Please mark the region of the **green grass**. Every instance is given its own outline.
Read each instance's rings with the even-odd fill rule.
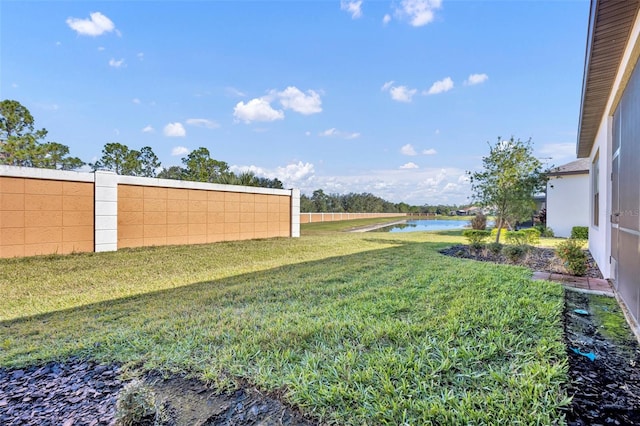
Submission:
[[[320,222],[305,224],[301,225],[301,231],[302,235],[310,235],[335,232],[347,232],[356,229],[370,226],[387,224],[396,222],[402,220],[407,220],[407,216],[397,216],[399,217],[379,218],[373,218],[325,222]]]
[[[561,386],[566,381],[567,363],[562,338],[562,288],[552,283],[530,280],[531,272],[523,268],[476,262],[442,256],[436,250],[463,240],[459,235],[311,232],[299,239],[278,239],[193,246],[150,248],[107,253],[8,260],[0,260],[0,367],[18,367],[76,356],[126,364],[129,368],[190,374],[227,388],[246,381],[266,391],[278,391],[285,399],[323,422],[335,424],[546,424],[563,423],[558,408],[568,402]]]

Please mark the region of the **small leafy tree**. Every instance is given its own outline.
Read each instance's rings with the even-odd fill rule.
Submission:
[[[532,140],[524,141],[512,138],[508,140],[498,139],[495,145],[489,144],[490,151],[488,156],[483,157],[483,170],[475,172],[466,172],[470,176],[474,201],[479,202],[482,206],[494,208],[496,215],[496,227],[498,231],[496,235],[496,242],[499,242],[501,229],[505,223],[509,223],[528,216],[532,212],[534,204],[533,198],[536,193],[544,189],[546,182],[546,175],[542,168],[542,163],[533,156]]]

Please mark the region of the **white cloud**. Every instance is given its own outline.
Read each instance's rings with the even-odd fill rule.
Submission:
[[[11,84],[11,87],[14,88],[18,88],[19,86],[18,84],[14,82],[14,83]]]
[[[132,101],[135,104],[140,104],[141,102],[139,98],[133,98]]]
[[[317,173],[311,178],[300,181],[294,187],[300,188],[301,192],[310,196],[315,189],[322,188],[327,193],[335,193],[344,194],[352,192],[357,193],[368,192],[392,202],[405,202],[411,205],[436,204],[461,204],[467,202],[470,194],[469,185],[458,183],[459,176],[464,174],[464,170],[455,167],[433,168],[401,169],[396,167],[391,169],[365,170],[358,174],[324,176]]]
[[[341,10],[346,11],[351,14],[352,19],[359,19],[362,15],[362,10],[361,8],[362,4],[362,0],[350,1],[345,0],[341,0],[340,5]]]
[[[142,132],[147,133],[151,133],[155,132],[155,129],[150,125],[146,125],[142,130]]]
[[[459,185],[455,183],[449,182],[451,183],[447,183],[443,189],[444,194],[445,193],[449,192],[453,192],[459,189]]]
[[[426,25],[432,22],[435,17],[435,11],[441,8],[442,0],[401,0],[400,7],[396,8],[396,14],[399,18],[408,20],[411,25],[415,27],[418,27]]]
[[[387,81],[389,82],[385,82],[381,88],[382,91],[388,91],[392,86],[393,88],[394,81]]]
[[[171,123],[167,124],[164,128],[164,135],[168,137],[185,137],[186,135],[186,130],[185,130],[183,125],[179,122],[174,122],[176,123]]]
[[[92,12],[89,19],[83,19],[70,17],[65,21],[69,27],[80,35],[97,36],[114,31],[115,27],[114,23],[106,16],[99,12]]]
[[[396,101],[401,102],[411,102],[413,96],[417,93],[417,89],[411,89],[406,86],[402,85],[398,86],[394,86],[394,81],[389,81],[384,83],[380,90],[385,91],[389,91],[391,98]]]
[[[125,65],[125,61],[123,58],[119,60],[115,60],[114,58],[111,58],[109,62],[109,66],[116,68],[119,68]]]
[[[426,149],[422,151],[422,154],[425,155],[433,155],[437,154],[437,151],[435,149],[431,148],[432,149]]]
[[[409,162],[405,164],[401,166],[400,165],[400,169],[418,169],[419,167],[418,165],[412,162]]]
[[[345,139],[349,140],[358,138],[362,135],[357,132],[346,132],[338,130],[335,128],[330,128],[320,133],[319,136],[324,137],[332,137]]]
[[[411,102],[413,96],[417,93],[417,89],[410,89],[405,86],[400,86],[396,87],[392,87],[390,90],[391,99],[401,102]]]
[[[103,51],[106,49],[102,46],[101,46],[96,49],[99,51]]]
[[[284,112],[281,110],[277,110],[271,107],[270,103],[265,98],[255,98],[245,103],[242,101],[237,103],[234,109],[234,117],[238,120],[243,121],[248,124],[253,121],[267,122],[284,119]]]
[[[193,126],[200,127],[202,127],[212,129],[219,128],[220,126],[218,123],[212,120],[200,118],[190,118],[186,120],[186,124]]]
[[[171,156],[180,156],[188,154],[190,151],[189,149],[183,146],[177,146],[173,148],[172,147]]]
[[[227,87],[225,90],[227,96],[234,97],[240,97],[240,98],[248,96],[245,93],[233,87]]]
[[[315,90],[307,90],[306,94],[294,86],[289,86],[282,92],[271,91],[271,95],[274,95],[278,97],[281,104],[284,109],[290,109],[304,115],[308,115],[322,112],[320,95]]]
[[[315,171],[313,163],[299,161],[296,163],[291,163],[284,166],[279,166],[274,169],[266,169],[255,165],[247,166],[241,166],[233,165],[229,169],[235,173],[252,172],[257,176],[272,179],[276,178],[280,180],[285,188],[297,188],[314,186],[313,185]]]
[[[385,14],[383,18],[383,24],[386,25],[390,22],[392,18],[391,19],[391,15],[387,14]]]
[[[400,152],[404,155],[410,156],[414,156],[417,155],[417,154],[414,147],[410,144],[405,144],[407,145],[402,146]]]
[[[311,132],[310,131],[306,131],[305,134],[306,136],[310,136],[311,134]]]
[[[453,89],[454,85],[453,81],[449,76],[443,79],[435,82],[429,89],[425,94],[431,95],[443,93]]]
[[[143,52],[139,52],[136,56],[141,62],[144,58],[144,54]]]
[[[483,83],[489,79],[488,75],[483,73],[484,74],[471,74],[468,78],[464,83],[466,85],[475,85]]]
[[[60,46],[63,44],[59,41],[56,41],[55,44],[56,46]]]
[[[470,183],[470,179],[468,175],[466,173],[461,175],[458,178],[458,183],[461,184],[466,184]]]

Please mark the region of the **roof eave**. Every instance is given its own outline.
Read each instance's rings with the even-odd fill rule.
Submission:
[[[607,104],[624,54],[624,50],[628,43],[631,30],[640,6],[640,0],[591,0],[581,99],[576,152],[578,158],[588,157],[591,152],[602,118],[606,113]],[[611,24],[615,24],[614,29],[611,29]]]

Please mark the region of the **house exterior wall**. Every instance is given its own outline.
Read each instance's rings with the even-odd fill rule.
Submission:
[[[599,194],[599,211],[597,225],[595,225],[593,204],[594,192],[593,182],[590,178],[588,198],[589,202],[589,249],[600,270],[605,278],[611,278],[611,265],[609,257],[611,252],[611,233],[609,216],[611,211],[611,184],[610,180],[611,170],[611,154],[612,122],[611,117],[603,117],[590,155],[591,171],[596,167],[594,161],[597,157]]]
[[[0,258],[6,258],[58,253],[114,251],[118,248],[176,244],[195,244],[222,241],[278,237],[300,237],[300,192],[296,189],[288,190],[122,176],[110,172],[98,171],[90,173],[6,166],[0,167]]]
[[[590,191],[588,174],[565,175],[557,177],[551,177],[547,184],[546,200],[547,216],[547,226],[553,229],[555,236],[567,238],[571,236],[572,227],[577,226],[589,226],[590,212],[590,206],[589,197]]]

